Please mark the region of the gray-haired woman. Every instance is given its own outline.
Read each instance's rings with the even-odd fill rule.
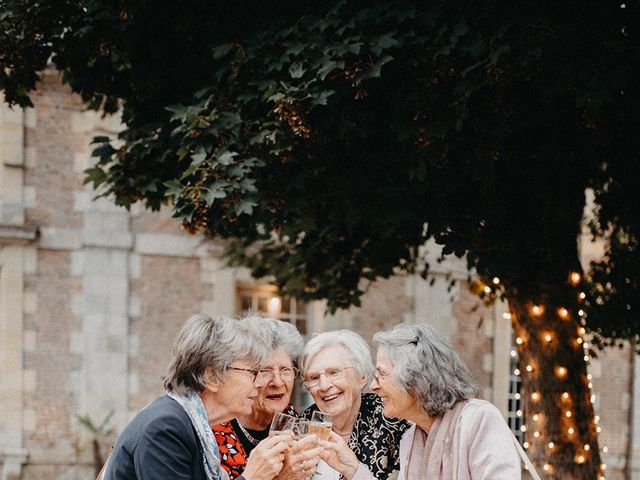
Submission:
[[[376,395],[364,392],[374,370],[369,347],[361,336],[349,330],[340,330],[318,334],[306,344],[300,358],[300,364],[305,384],[316,403],[305,411],[305,416],[310,417],[313,411],[320,410],[333,416],[333,431],[328,441],[319,441],[324,450],[318,469],[318,478],[324,480],[338,479],[342,476],[349,479],[358,472],[368,479],[387,479],[398,466],[398,451],[400,438],[409,425],[405,422],[384,417],[380,400]]]
[[[250,412],[257,390],[261,385],[260,366],[270,354],[268,339],[256,328],[225,317],[212,318],[204,315],[196,315],[187,320],[177,336],[164,384],[167,394],[157,399],[138,413],[125,428],[117,441],[107,467],[104,478],[108,480],[186,479],[193,480],[225,480],[227,475],[220,465],[220,456],[210,425]],[[273,479],[280,471],[290,438],[275,438],[264,441],[261,450],[248,464],[242,478],[249,480]]]
[[[284,321],[254,315],[250,315],[241,320],[264,333],[268,340],[271,348],[271,355],[260,371],[265,380],[259,389],[250,412],[243,414],[228,422],[217,424],[212,427],[221,455],[222,465],[232,479],[239,477],[245,470],[248,459],[253,459],[254,453],[268,437],[270,425],[275,414],[281,412],[296,416],[296,411],[291,402],[294,382],[298,372],[295,365],[304,343],[301,335],[293,325]],[[304,437],[287,452],[284,465],[278,477],[290,480],[299,480],[307,477],[314,471],[320,449],[309,449],[309,445],[313,443],[313,439]]]
[[[370,388],[382,398],[385,415],[407,419],[415,424],[405,434],[400,444],[400,480],[428,479],[433,480],[513,480],[521,478],[520,461],[512,435],[500,413],[491,403],[475,398],[470,373],[458,356],[433,328],[427,325],[400,325],[389,331],[376,333],[373,340],[379,344],[376,369]]]

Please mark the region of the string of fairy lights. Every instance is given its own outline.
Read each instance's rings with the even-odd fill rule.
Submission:
[[[562,426],[567,437],[571,439],[576,433],[575,414],[572,408],[573,401],[569,392],[565,391],[559,394],[559,404],[563,407]],[[574,340],[576,348],[582,346],[584,353],[584,360],[588,368],[590,361],[589,353],[590,345],[584,338],[585,333],[586,315],[584,309],[579,309],[577,313],[580,321]],[[531,418],[535,426],[531,434],[536,439],[543,437],[544,413],[535,413]],[[583,464],[587,462],[591,451],[591,445],[585,443],[576,453],[574,460],[577,464]],[[538,333],[543,344],[551,345],[555,338],[556,334],[551,328],[545,328]],[[567,366],[558,364],[554,368],[553,374],[562,381],[568,377],[569,372]],[[586,378],[590,401],[593,406],[597,399],[593,390],[592,375],[587,373]],[[571,318],[571,312],[565,307],[560,307],[555,312],[559,319],[567,321]],[[542,316],[546,310],[544,305],[531,305],[529,313],[535,317]],[[577,287],[581,281],[581,275],[577,272],[571,272],[568,279],[570,284]],[[534,391],[529,394],[531,402],[536,403],[542,399],[542,392]],[[547,461],[542,468],[547,475],[554,475],[554,467],[552,463]],[[607,467],[605,463],[601,461],[598,474],[598,480],[606,480],[604,473]],[[549,454],[557,448],[557,442],[550,438],[546,444]],[[598,435],[601,431],[599,415],[595,415],[593,426]],[[523,367],[526,373],[531,374],[536,368],[530,363]],[[515,339],[516,345],[523,345],[526,340],[518,335]],[[517,377],[521,377],[524,373],[519,368],[515,368],[512,373]],[[578,292],[578,300],[583,301],[586,297],[585,292]],[[502,316],[509,321],[512,317],[511,313],[506,313]],[[496,277],[492,281],[495,286],[500,285],[500,280]],[[601,452],[607,454],[608,446],[601,446]],[[527,432],[527,427],[524,423],[520,428],[523,433]],[[515,414],[522,418],[523,412],[519,409]],[[517,357],[516,350],[511,350],[511,357]],[[526,440],[522,445],[526,450],[529,444]],[[515,398],[520,399],[520,393],[516,393]],[[487,285],[485,292],[489,289]]]

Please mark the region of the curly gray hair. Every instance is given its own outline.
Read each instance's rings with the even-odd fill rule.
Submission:
[[[313,357],[323,349],[329,346],[340,345],[345,351],[353,366],[359,374],[367,379],[367,384],[371,380],[374,370],[370,349],[366,341],[358,334],[350,330],[343,329],[318,334],[308,341],[304,347],[299,359],[300,367],[303,377],[308,371],[309,365]]]
[[[301,335],[294,325],[288,322],[275,319],[254,314],[250,314],[241,318],[241,322],[249,324],[258,329],[264,332],[266,336],[270,338],[270,345],[272,352],[281,348],[287,353],[293,362],[296,362],[303,347],[304,341]]]
[[[472,384],[470,372],[456,353],[434,328],[428,325],[413,325],[401,324],[390,330],[376,333],[373,339],[379,346],[379,350],[388,356],[394,364],[393,376],[402,387],[414,396],[425,412],[432,416],[439,416],[452,407],[459,401],[473,398],[476,390]]]
[[[213,377],[220,379],[231,363],[239,359],[245,359],[257,366],[265,362],[270,352],[269,339],[258,328],[224,316],[211,317],[203,314],[198,314],[189,318],[180,329],[173,347],[172,356],[163,382],[166,390],[180,394],[199,393],[203,391],[207,382]]]

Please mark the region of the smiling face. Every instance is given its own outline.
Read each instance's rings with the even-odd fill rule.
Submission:
[[[332,414],[334,424],[339,424],[348,419],[355,419],[360,405],[360,399],[361,393],[366,383],[366,377],[360,375],[345,350],[340,344],[326,347],[313,356],[309,362],[306,374],[306,378],[320,374],[318,383],[308,388],[320,410]],[[327,378],[326,372],[333,372],[343,369],[334,381]]]
[[[253,404],[254,416],[258,417],[265,416],[270,420],[276,412],[280,412],[284,411],[290,402],[295,378],[292,376],[283,378],[280,373],[281,369],[294,367],[291,359],[284,349],[278,349],[272,356],[265,368],[273,371],[274,373],[264,386],[259,389],[258,395]]]
[[[380,350],[377,355],[376,368],[376,373],[369,388],[381,398],[384,408],[384,415],[387,417],[393,417],[406,419],[414,421],[417,415],[421,413],[421,409],[415,397],[409,393],[401,386],[397,382],[393,374],[394,365],[392,361],[384,351]]]

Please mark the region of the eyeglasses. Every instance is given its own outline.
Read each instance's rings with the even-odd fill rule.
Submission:
[[[334,368],[326,370],[323,372],[310,372],[306,377],[304,381],[305,385],[309,388],[314,387],[319,384],[319,383],[323,374],[328,382],[333,382],[341,378],[343,374],[344,370],[356,367],[345,367],[343,368]]]
[[[230,366],[226,368],[230,369],[229,370],[243,371],[251,373],[253,377],[253,381],[255,381],[257,377],[261,370],[244,368]]]
[[[259,374],[260,378],[266,381],[270,381],[274,379],[276,374],[278,374],[282,380],[288,381],[296,378],[299,372],[298,368],[291,366],[293,367],[283,367],[278,369],[268,368],[264,368],[259,370]]]
[[[381,370],[376,369],[373,375],[373,377],[376,381],[379,385],[380,384],[382,380],[383,380],[391,375],[390,373],[379,371]]]

